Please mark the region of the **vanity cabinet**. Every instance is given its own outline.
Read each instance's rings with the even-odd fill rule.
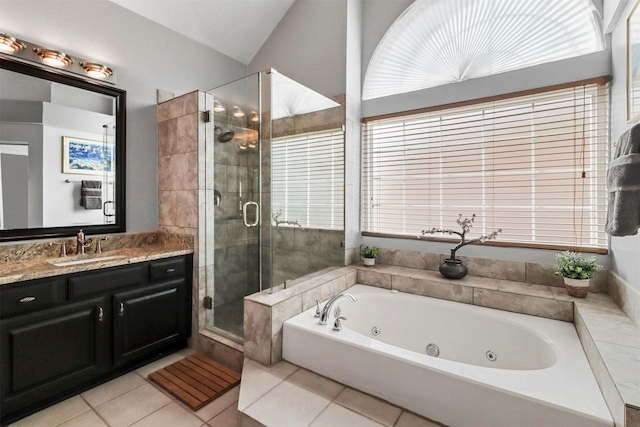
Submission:
[[[190,332],[192,255],[176,257],[0,286],[0,409],[2,425],[133,369],[180,347],[185,347]]]

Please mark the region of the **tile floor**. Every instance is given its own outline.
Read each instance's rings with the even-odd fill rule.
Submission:
[[[185,349],[59,403],[14,423],[8,427],[236,427],[288,427],[436,427],[441,426],[378,399],[286,362],[282,362],[270,368],[245,358],[241,387],[237,387],[195,412],[146,379],[148,374],[185,357],[194,352],[190,349]]]
[[[148,374],[185,357],[194,351],[190,349],[185,349],[73,397],[11,424],[9,427],[182,427],[237,427],[238,423],[237,403],[239,392],[239,385],[196,412],[192,412],[188,407],[158,388],[147,379]]]
[[[281,362],[271,367],[266,367],[251,360],[245,359],[240,393],[237,407],[240,412],[241,426],[246,427],[401,427],[437,427],[442,425],[430,421],[379,399],[345,386],[332,380],[286,362]]]

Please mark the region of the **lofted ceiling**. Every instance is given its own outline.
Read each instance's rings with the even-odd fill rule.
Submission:
[[[113,2],[165,27],[214,49],[245,64],[249,63],[295,0],[110,0]]]

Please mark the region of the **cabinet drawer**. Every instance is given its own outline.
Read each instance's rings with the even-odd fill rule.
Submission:
[[[27,284],[17,284],[10,286],[7,285],[0,287],[0,317],[5,318],[21,314],[28,313],[55,306],[59,300],[58,296],[59,292],[58,279],[54,278]]]
[[[184,276],[186,271],[186,257],[180,257],[178,258],[174,258],[163,260],[154,261],[150,263],[150,281],[156,281],[168,278],[180,276]]]
[[[75,276],[68,278],[69,292],[69,299],[75,300],[98,294],[102,294],[110,290],[137,285],[144,283],[146,278],[145,269],[147,268],[146,264],[141,264],[123,268],[118,267],[112,270],[95,271],[85,274]]]

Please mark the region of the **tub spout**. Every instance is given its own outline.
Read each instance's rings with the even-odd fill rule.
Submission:
[[[325,305],[320,313],[319,325],[326,325],[331,309],[331,308],[336,301],[343,297],[350,298],[353,302],[357,301],[353,295],[346,293],[342,293],[344,294],[339,294],[331,298]]]

